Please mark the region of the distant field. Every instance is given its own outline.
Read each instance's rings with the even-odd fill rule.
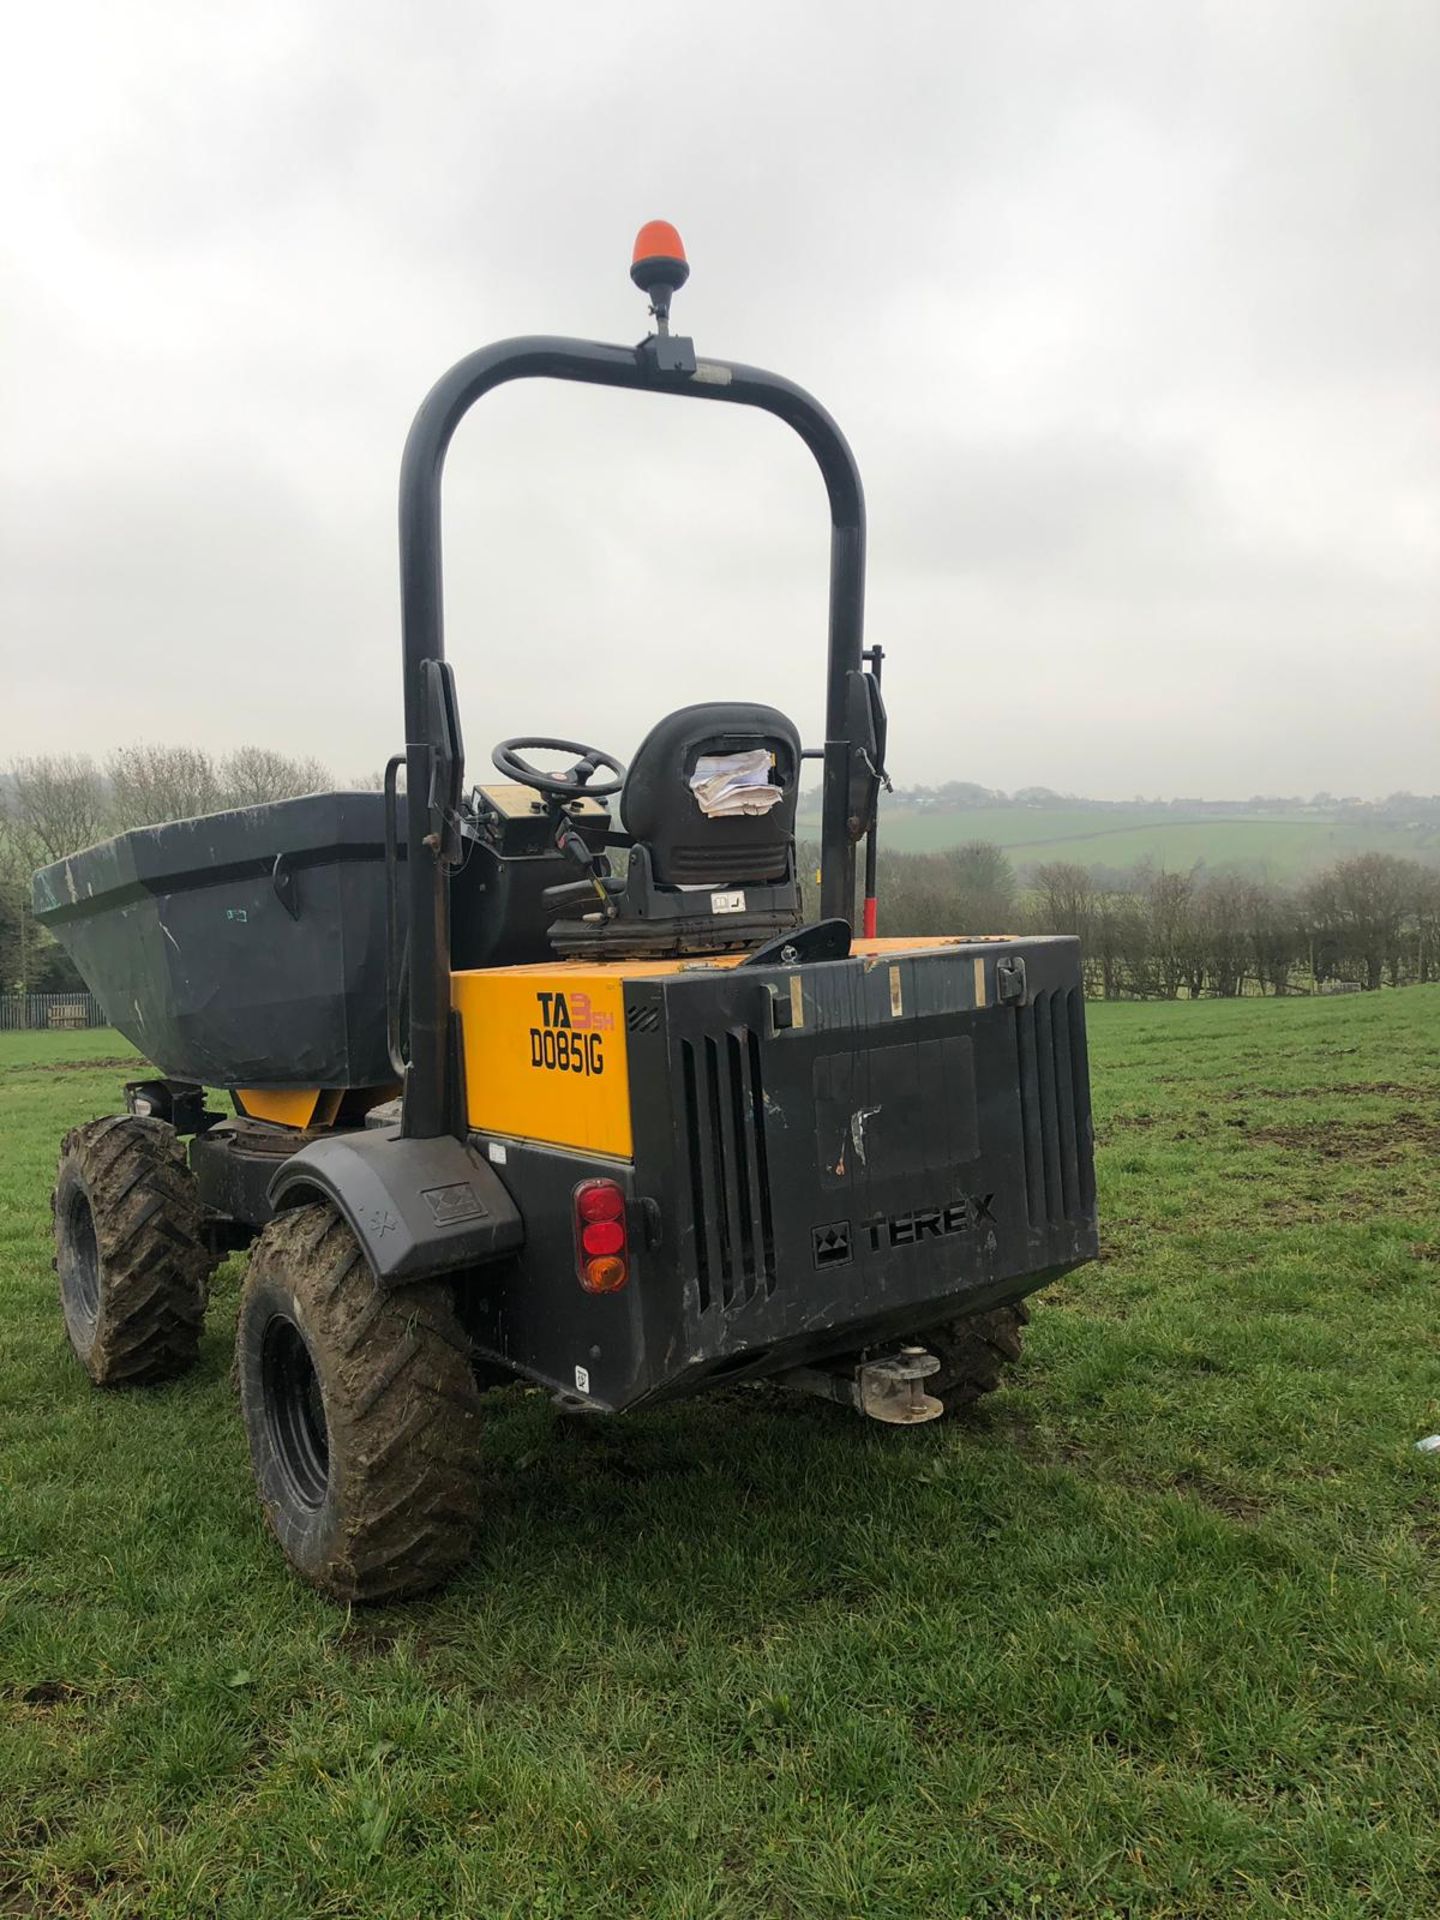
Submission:
[[[1219,818],[1179,815],[1164,807],[1136,805],[1109,809],[1004,807],[919,811],[891,806],[882,813],[881,844],[903,852],[935,851],[979,839],[1004,847],[1017,867],[1057,860],[1124,869],[1148,858],[1171,869],[1188,869],[1200,861],[1212,868],[1232,867],[1280,882],[1303,879],[1336,860],[1369,851],[1440,860],[1440,833],[1342,824],[1308,815],[1260,814]],[[818,820],[801,826],[818,834]]]

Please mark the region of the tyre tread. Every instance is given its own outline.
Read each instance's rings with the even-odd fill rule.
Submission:
[[[1023,1329],[1031,1316],[1023,1303],[1016,1303],[942,1323],[915,1337],[916,1344],[926,1346],[941,1359],[940,1371],[926,1380],[926,1390],[942,1400],[948,1413],[966,1407],[999,1387],[1006,1367],[1021,1358]]]
[[[195,1364],[215,1258],[204,1237],[204,1211],[179,1138],[168,1124],[154,1118],[120,1114],[73,1129],[64,1137],[52,1206],[56,1216],[57,1252],[54,1264],[59,1268],[60,1192],[68,1177],[80,1187],[90,1203],[101,1269],[100,1305],[92,1336],[84,1350],[72,1331],[72,1344],[95,1384],[109,1386],[147,1384],[175,1377]]]
[[[336,1405],[327,1397],[333,1492],[337,1471],[343,1488],[341,1523],[322,1564],[292,1562],[303,1577],[339,1601],[366,1603],[399,1598],[435,1586],[468,1558],[481,1517],[479,1397],[470,1368],[469,1349],[444,1282],[422,1283],[388,1292],[378,1287],[347,1223],[329,1206],[309,1205],[282,1213],[263,1230],[252,1254],[246,1294],[277,1287],[294,1297],[311,1340],[324,1349],[333,1372]]]

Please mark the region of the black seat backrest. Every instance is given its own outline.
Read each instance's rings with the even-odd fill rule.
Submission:
[[[772,707],[748,703],[705,703],[677,710],[653,727],[632,758],[621,800],[621,823],[634,840],[649,848],[654,879],[661,887],[757,885],[785,880],[791,873],[801,748],[794,724]],[[711,817],[703,812],[689,783],[701,755],[741,752],[765,747],[774,757],[773,784],[782,789],[782,798],[766,814]]]

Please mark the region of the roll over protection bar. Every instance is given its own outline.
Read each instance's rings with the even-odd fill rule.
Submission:
[[[453,761],[454,742],[442,737],[444,708],[432,692],[433,667],[444,660],[441,491],[445,455],[460,420],[483,395],[510,381],[531,378],[566,380],[755,407],[789,423],[813,453],[827,487],[831,516],[829,635],[823,779],[821,913],[826,918],[852,918],[857,830],[850,807],[852,755],[847,714],[849,680],[862,666],[865,545],[864,494],[854,457],[836,422],[812,396],[780,375],[738,364],[696,358],[691,340],[669,334],[662,319],[659,331],[633,348],[551,336],[522,336],[489,345],[459,361],[431,389],[413,421],[402,458],[399,501],[403,662],[408,796],[406,882],[409,898],[409,1045],[401,1124],[406,1137],[435,1137],[455,1127],[449,1051],[450,965],[445,840],[423,802],[433,791],[437,763]]]

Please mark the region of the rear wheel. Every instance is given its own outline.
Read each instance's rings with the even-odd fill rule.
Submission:
[[[296,1572],[327,1595],[342,1602],[396,1600],[436,1585],[468,1558],[479,1522],[480,1410],[468,1347],[447,1287],[436,1281],[386,1292],[377,1286],[353,1231],[331,1206],[314,1204],[281,1214],[264,1229],[252,1252],[237,1330],[236,1367],[252,1463],[265,1516]]]
[[[142,1384],[170,1378],[190,1368],[197,1355],[214,1257],[204,1238],[202,1207],[179,1140],[171,1126],[152,1118],[126,1115],[91,1122],[64,1137],[53,1198],[56,1270],[67,1333],[77,1357],[97,1386]]]
[[[999,1386],[1006,1366],[1021,1357],[1023,1328],[1029,1321],[1029,1311],[1021,1302],[943,1323],[913,1337],[913,1344],[924,1347],[940,1359],[940,1371],[924,1380],[925,1391],[943,1401],[947,1414],[960,1410]]]

